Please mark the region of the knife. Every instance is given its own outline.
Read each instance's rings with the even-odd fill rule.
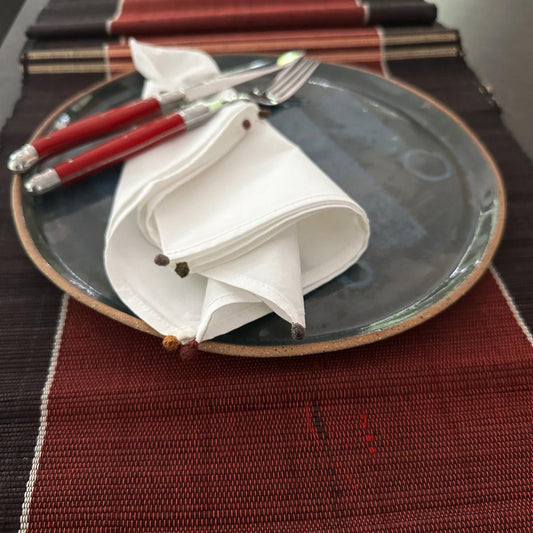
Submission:
[[[7,166],[12,172],[24,172],[28,170],[40,160],[114,131],[147,119],[163,115],[180,106],[267,75],[288,67],[305,55],[300,51],[289,51],[278,57],[273,65],[270,60],[256,60],[247,66],[227,71],[211,79],[183,90],[168,92],[156,97],[136,100],[102,113],[95,114],[51,133],[19,148],[10,155]]]

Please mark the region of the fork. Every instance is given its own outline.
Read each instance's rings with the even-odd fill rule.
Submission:
[[[292,66],[281,72],[274,78],[271,84],[262,91],[257,89],[250,93],[229,93],[219,98],[197,103],[184,108],[179,111],[140,126],[120,136],[116,137],[53,167],[33,175],[24,185],[27,191],[36,196],[41,195],[60,186],[70,185],[104,169],[124,161],[164,141],[182,134],[203,124],[223,107],[242,100],[251,101],[263,106],[276,106],[286,101],[298,91],[318,66],[318,61],[303,58]]]

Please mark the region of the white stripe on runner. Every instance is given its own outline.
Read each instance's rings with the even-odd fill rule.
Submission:
[[[380,49],[380,62],[382,71],[385,78],[392,78],[387,64],[386,57],[385,39],[382,26],[376,26],[375,28],[377,32],[379,37]]]
[[[119,0],[115,13],[111,18],[106,21],[106,31],[108,35],[111,35],[111,31],[112,29],[111,27],[112,23],[118,19],[122,13],[123,8],[124,0]]]
[[[111,71],[109,53],[109,46],[108,44],[104,44],[104,57],[105,75],[107,81],[111,78]]]
[[[29,526],[29,518],[30,508],[34,486],[40,461],[42,447],[46,431],[48,408],[48,398],[50,390],[54,377],[66,317],[69,298],[65,293],[62,298],[61,307],[57,323],[52,352],[52,356],[50,364],[46,383],[41,395],[40,422],[39,430],[35,447],[31,470],[27,484],[20,519],[20,524],[19,533],[26,533]]]
[[[512,297],[506,287],[504,282],[500,276],[494,265],[491,264],[490,270],[495,279],[498,286],[500,290],[511,310],[516,320],[529,342],[533,345],[533,336],[529,330],[514,301]]]
[[[370,9],[371,9],[368,3],[366,2],[361,3],[357,0],[356,1],[356,5],[363,8],[364,10],[364,24],[367,25],[369,21],[370,15]]]

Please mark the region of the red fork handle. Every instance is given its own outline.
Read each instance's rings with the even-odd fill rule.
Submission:
[[[155,97],[132,102],[105,112],[93,115],[75,122],[61,129],[56,130],[45,136],[36,140],[32,144],[36,150],[40,159],[47,157],[101,136],[108,132],[114,131],[148,117],[161,114],[160,102]]]
[[[53,169],[59,177],[62,185],[74,183],[92,174],[126,160],[141,152],[146,150],[170,138],[184,133],[187,128],[183,117],[178,112],[174,114],[157,119],[101,144],[92,149],[73,158],[57,165]]]

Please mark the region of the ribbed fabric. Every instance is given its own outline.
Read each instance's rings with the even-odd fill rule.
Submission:
[[[41,393],[46,379],[60,306],[61,294],[32,264],[24,254],[12,224],[10,214],[10,190],[11,177],[5,166],[9,154],[17,147],[26,142],[32,130],[50,111],[70,95],[97,81],[96,76],[84,75],[60,85],[54,77],[35,76],[27,80],[22,90],[22,97],[0,136],[0,247],[2,258],[0,262],[0,489],[0,532],[17,531],[24,493],[31,466],[39,423]]]
[[[411,58],[433,58],[460,55],[459,37],[456,31],[437,25],[432,26],[373,28],[316,28],[301,30],[241,31],[229,31],[214,33],[142,35],[141,41],[162,46],[192,47],[201,49],[213,55],[236,54],[277,54],[290,49],[304,49],[308,55],[323,61],[360,65],[368,68],[368,64],[395,61]],[[125,38],[110,37],[104,40],[96,38],[71,40],[41,40],[29,43],[22,55],[21,60],[26,72],[56,74],[99,70],[103,73],[108,67],[111,72],[122,72],[133,68],[129,47]]]
[[[257,30],[350,27],[369,25],[431,25],[436,19],[436,7],[422,0],[370,0],[363,2],[356,0],[254,0],[250,1],[234,0],[154,0],[148,2],[142,0],[51,0],[50,4],[44,9],[36,23],[28,29],[28,35],[33,38],[45,38],[116,35],[136,35],[162,33],[186,33],[240,30],[249,31]]]
[[[349,531],[418,532],[531,530],[532,462],[531,387],[533,383],[533,348],[516,321],[490,273],[464,299],[425,325],[380,343],[337,353],[299,358],[264,360],[225,357],[201,352],[195,360],[184,363],[174,354],[164,353],[158,340],[120,325],[71,300],[47,405],[48,420],[29,512],[29,531],[171,531]]]
[[[95,73],[120,74],[133,68],[126,41],[127,37],[134,36],[147,42],[177,46],[198,47],[212,54],[246,53],[275,54],[290,49],[305,49],[308,55],[321,61],[361,66],[384,74],[384,61],[425,57],[454,57],[460,52],[457,34],[434,24],[437,8],[423,0],[337,0],[325,2],[321,0],[255,0],[248,2],[237,0],[152,0],[99,0],[95,2],[84,0],[52,0],[40,15],[36,23],[28,29],[28,35],[39,41],[30,43],[21,59],[27,72],[33,74]],[[385,29],[377,30],[376,25],[387,25]]]

